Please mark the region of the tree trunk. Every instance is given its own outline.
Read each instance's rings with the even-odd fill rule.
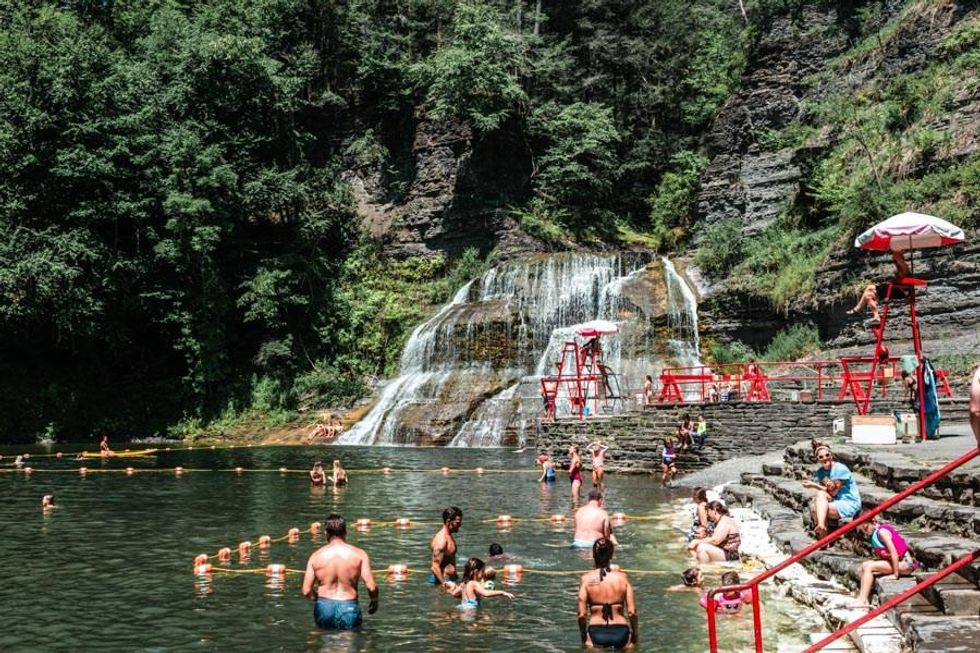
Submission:
[[[539,34],[539,30],[541,17],[541,10],[542,0],[536,0],[536,4],[534,20],[534,26],[533,33],[536,38]]]

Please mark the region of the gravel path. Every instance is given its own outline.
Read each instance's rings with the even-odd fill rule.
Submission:
[[[733,458],[715,464],[707,468],[678,477],[675,483],[681,486],[690,487],[701,486],[710,488],[728,482],[739,482],[743,472],[761,473],[763,464],[779,462],[783,459],[783,451],[779,451],[758,455]]]

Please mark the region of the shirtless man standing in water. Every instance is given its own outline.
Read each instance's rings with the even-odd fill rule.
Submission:
[[[602,491],[594,487],[588,494],[588,503],[577,510],[574,516],[574,536],[572,547],[591,549],[595,541],[604,538],[609,540],[614,544],[618,544],[611,530],[610,518],[604,507],[604,501]]]
[[[453,535],[459,530],[462,522],[462,512],[460,508],[452,506],[443,511],[443,526],[433,539],[431,543],[432,558],[431,573],[428,580],[430,584],[442,586],[455,584],[457,580],[456,561],[457,546]]]
[[[330,514],[324,522],[327,543],[311,555],[307,564],[301,593],[315,601],[314,618],[317,627],[326,630],[352,630],[361,625],[361,610],[358,601],[358,582],[362,579],[370,596],[369,614],[374,614],[378,608],[379,592],[370,565],[370,561],[366,551],[346,543],[346,524],[344,518],[336,514]]]

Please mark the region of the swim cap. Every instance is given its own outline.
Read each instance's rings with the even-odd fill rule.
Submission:
[[[537,460],[539,463],[543,463],[544,461],[548,459],[548,455],[543,453],[538,456]]]

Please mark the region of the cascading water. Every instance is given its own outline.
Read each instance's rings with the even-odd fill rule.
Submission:
[[[668,258],[663,257],[661,261],[664,269],[667,293],[668,324],[670,331],[668,342],[668,350],[678,366],[697,366],[701,364],[700,342],[698,328],[697,300],[688,283],[678,274],[674,265]]]
[[[607,319],[620,325],[623,333],[603,339],[606,365],[618,373],[624,388],[638,388],[660,360],[650,326],[649,307],[640,308],[650,293],[641,286],[649,271],[641,260],[628,261],[622,257],[585,254],[562,254],[500,265],[463,287],[434,317],[414,330],[402,354],[400,375],[386,386],[372,411],[339,439],[342,444],[404,444],[449,442],[450,446],[497,446],[522,442],[524,428],[542,415],[539,378],[552,372],[563,343],[575,337],[572,325],[595,319]],[[697,357],[697,342],[689,346]],[[692,333],[696,338],[696,314]]]

